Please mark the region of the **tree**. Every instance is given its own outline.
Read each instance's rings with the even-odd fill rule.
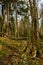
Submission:
[[[33,43],[33,40],[37,40],[38,39],[37,32],[38,34],[37,29],[38,24],[37,26],[38,22],[38,13],[37,9],[36,2],[37,1],[33,0],[33,4],[31,0],[29,0],[30,6],[30,11],[32,19],[32,28],[31,32],[32,36],[31,34],[32,39],[31,39]],[[36,14],[35,12],[36,10]]]
[[[41,4],[41,20],[42,18],[41,23],[41,29],[40,27],[41,30],[41,34],[43,38],[43,4]]]
[[[3,24],[3,20],[1,16],[0,17],[0,32],[2,32]],[[3,34],[0,35],[1,37],[2,35]]]
[[[29,34],[30,30],[29,32],[30,28],[30,25],[28,16],[24,16],[23,20],[22,18],[19,25],[19,35],[22,37],[31,37],[29,36],[30,32]]]
[[[36,0],[33,0],[33,1],[29,0],[29,4],[30,4],[30,14],[31,14],[32,22],[31,21],[32,25],[31,25],[31,43],[30,44],[31,44],[31,48],[29,47],[30,48],[30,55],[32,55],[32,58],[35,58],[37,56],[37,50],[40,56],[42,57],[42,52],[41,53],[40,46],[35,43],[37,43],[38,36],[37,36],[37,25],[38,25],[38,11],[37,11],[37,7],[36,7]],[[27,45],[28,46],[28,44]],[[36,11],[36,12],[35,11]],[[32,44],[31,43],[32,43]],[[40,51],[39,50],[40,50]]]
[[[12,34],[9,33],[10,36],[11,34],[11,38],[12,37],[15,37],[15,28],[14,19],[12,15],[9,20],[10,21],[9,24],[9,32],[12,32],[10,33]]]

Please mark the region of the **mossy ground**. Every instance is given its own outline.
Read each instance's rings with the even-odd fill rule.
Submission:
[[[14,65],[14,64],[17,65],[43,65],[43,60],[39,58],[37,58],[31,59],[26,51],[24,54],[24,50],[27,44],[26,41],[22,40],[16,41],[17,40],[12,40],[6,37],[0,37],[0,62],[1,64],[0,65]],[[28,48],[27,50],[29,50]],[[2,64],[2,63],[3,63],[4,64]]]

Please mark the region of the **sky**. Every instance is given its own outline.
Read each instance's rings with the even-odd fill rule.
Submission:
[[[41,9],[43,9],[43,0],[39,0],[38,5],[39,16],[41,13]],[[40,28],[42,21],[41,23],[42,19],[41,17],[39,21],[40,26],[39,26]]]
[[[39,10],[40,9],[43,8],[43,0],[39,0],[38,5]]]
[[[0,15],[2,15],[2,5],[0,5]]]

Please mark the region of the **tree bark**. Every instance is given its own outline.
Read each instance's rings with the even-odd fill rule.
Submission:
[[[33,0],[33,4],[31,0],[29,0],[30,6],[30,11],[32,19],[32,24],[31,28],[32,26],[31,31],[31,40],[32,42],[38,39],[38,27],[37,29],[38,25],[38,13],[36,5],[36,1],[34,0]]]

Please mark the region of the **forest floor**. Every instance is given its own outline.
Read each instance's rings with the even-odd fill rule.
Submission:
[[[30,59],[29,61],[31,60],[32,62],[29,62],[28,64],[24,63],[27,62],[27,59],[26,58],[28,58],[28,56],[24,55],[28,52],[25,53],[23,53],[24,52],[24,50],[27,44],[26,44],[26,41],[25,40],[22,40],[20,41],[20,40],[17,41],[17,40],[12,40],[6,37],[0,37],[0,63],[2,62],[5,62],[6,56],[7,56],[6,64],[9,61],[9,55],[12,55],[13,53],[15,54],[15,56],[17,55],[18,57],[16,58],[16,57],[14,57],[14,58],[12,62],[14,61],[15,62],[16,62],[15,65],[16,65],[16,63],[18,63],[20,61],[19,58],[21,55],[23,59],[22,60],[25,61],[23,62],[24,64],[18,64],[18,65],[43,65],[43,59],[40,58],[33,59],[34,60]],[[3,63],[3,64],[0,64],[0,65],[8,65]],[[14,52],[17,52],[17,53],[14,53]],[[3,60],[3,57],[4,57],[4,60]],[[17,58],[19,59],[17,60]],[[33,64],[32,62],[34,62]],[[43,41],[42,42],[43,43]],[[27,50],[27,51],[29,51]],[[11,60],[10,61],[11,62]],[[40,62],[38,63],[38,62]],[[12,56],[13,57],[13,56]],[[11,58],[10,58],[11,59]],[[14,61],[15,60],[15,61]],[[19,60],[19,61],[18,61]],[[30,64],[29,63],[30,63]],[[32,63],[32,64],[31,63]],[[9,65],[10,65],[10,64]]]

